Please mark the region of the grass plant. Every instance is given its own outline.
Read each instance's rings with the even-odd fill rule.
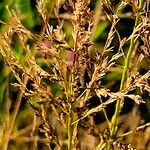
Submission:
[[[55,1],[43,0],[29,1],[25,2],[12,0],[6,5],[4,1],[0,5],[0,11],[4,12],[0,21],[0,62],[1,66],[0,89],[0,103],[1,107],[0,114],[0,149],[5,150],[20,149],[69,150],[100,150],[135,149],[148,150],[150,146],[150,111],[149,113],[150,105],[149,99],[150,89],[150,73],[148,64],[150,60],[150,30],[149,0],[126,0],[120,1],[102,0],[53,0]],[[29,6],[27,10],[23,7]]]

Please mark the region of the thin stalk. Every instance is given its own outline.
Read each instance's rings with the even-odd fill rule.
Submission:
[[[69,109],[69,113],[68,126],[68,150],[71,150],[72,148],[73,132],[73,123],[72,125],[73,121],[73,114],[72,105],[71,103]]]
[[[110,131],[110,135],[109,140],[107,146],[107,150],[111,150],[113,148],[113,144],[114,138],[116,134],[117,128],[118,119],[121,109],[121,99],[118,99],[116,105],[115,113],[114,114],[112,118]],[[135,43],[134,37],[132,37],[130,41],[130,44],[129,49],[127,55],[125,59],[125,61],[122,77],[120,87],[120,91],[122,91],[124,87],[126,81],[127,73],[129,69],[129,65],[132,52],[133,52],[133,48]],[[136,15],[135,23],[134,28],[135,30],[135,28],[138,24],[139,20],[140,10],[141,10],[143,6],[143,2],[145,1],[141,0],[139,5],[139,9]]]
[[[150,126],[150,122],[149,122],[145,124],[140,126],[135,129],[121,135],[116,138],[118,138],[126,136],[140,130],[142,130],[142,129]]]
[[[7,150],[8,149],[8,145],[9,141],[12,131],[16,118],[16,117],[18,113],[22,98],[25,88],[22,90],[20,90],[20,91],[17,98],[15,106],[13,111],[9,122],[8,127],[7,126],[4,132],[2,141],[2,145],[1,149],[3,150]],[[26,87],[26,85],[28,80],[28,76],[25,75],[23,83]]]
[[[70,85],[69,90],[70,88],[69,96],[71,100],[70,102],[69,100],[69,111],[68,126],[68,150],[71,150],[72,149],[73,137],[74,127],[73,122],[74,120],[73,111],[72,98],[74,98],[74,93],[73,89],[74,83],[74,75],[71,73],[69,80],[70,80]]]

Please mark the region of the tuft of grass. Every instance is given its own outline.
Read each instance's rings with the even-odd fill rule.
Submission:
[[[149,30],[150,26],[149,17],[149,1],[140,0],[132,1],[125,0],[114,3],[109,0],[98,1],[86,0],[57,0],[52,2],[41,0],[37,0],[36,4],[30,1],[26,2],[21,6],[19,1],[14,4],[10,2],[7,7],[8,19],[0,21],[1,26],[0,41],[0,49],[2,69],[2,75],[0,79],[0,104],[3,109],[0,113],[0,147],[2,150],[23,148],[28,149],[50,149],[63,150],[94,149],[101,150],[105,149],[109,150],[114,149],[148,149],[150,144],[149,129],[150,124],[141,107],[148,110],[150,106],[148,101],[150,90],[149,80],[150,76],[149,66],[145,65],[149,63],[150,55],[149,51],[150,45],[150,39]],[[120,25],[124,19],[135,21],[134,27],[129,24],[123,26],[127,29],[133,28],[130,35],[121,32]],[[29,6],[26,11],[23,6]],[[35,20],[32,18],[38,12]],[[0,8],[5,4],[1,3]],[[146,115],[150,115],[147,110]],[[4,19],[7,16],[3,15]],[[132,108],[128,109],[129,105]]]

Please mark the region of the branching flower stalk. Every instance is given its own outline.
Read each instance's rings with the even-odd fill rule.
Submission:
[[[74,125],[73,123],[77,118],[76,119],[76,115],[73,110],[74,107],[73,104],[78,98],[78,94],[75,93],[79,91],[75,89],[77,88],[75,87],[79,88],[77,84],[78,83],[80,83],[81,74],[84,72],[84,66],[86,65],[85,58],[87,56],[88,52],[88,48],[91,44],[89,38],[90,38],[92,33],[91,30],[91,21],[89,15],[90,9],[89,11],[88,5],[90,1],[83,0],[78,0],[71,6],[73,9],[72,15],[73,13],[72,23],[74,28],[72,33],[74,41],[73,52],[75,55],[75,57],[73,61],[73,66],[71,70],[70,78],[69,85],[70,83],[69,92],[70,93],[68,96],[69,110],[68,129],[68,150],[70,150],[75,147],[75,141],[76,133],[75,133],[77,125],[77,121]],[[88,29],[85,28],[86,23],[88,24]],[[87,23],[85,20],[86,17],[87,21]],[[88,91],[85,95],[87,95]]]
[[[116,105],[115,113],[114,114],[112,118],[110,132],[110,136],[107,146],[107,150],[111,150],[112,149],[113,141],[114,143],[114,138],[116,134],[117,130],[117,126],[118,118],[122,108],[121,105],[122,102],[121,99],[118,99]],[[132,54],[135,43],[136,42],[134,36],[132,36],[130,42],[129,50],[128,51],[127,55],[125,59],[125,61],[122,77],[120,86],[120,90],[121,92],[124,88],[126,82],[127,74],[127,73],[129,69],[129,67],[131,55]],[[133,31],[136,28],[139,22],[140,12],[143,8],[144,2],[144,0],[140,0],[139,3],[139,5],[136,11],[137,11],[136,16],[134,28]]]
[[[51,1],[37,0],[37,9],[42,20],[40,23],[40,30],[35,34],[28,30],[21,22],[15,10],[10,12],[11,16],[4,29],[5,32],[0,35],[0,54],[3,58],[6,66],[10,68],[16,80],[9,79],[11,83],[9,94],[4,94],[5,103],[7,104],[6,98],[10,98],[12,105],[7,107],[6,115],[2,116],[2,126],[0,123],[0,133],[2,128],[3,135],[0,144],[2,150],[13,149],[23,146],[27,150],[29,146],[33,145],[32,149],[46,149],[66,149],[70,150],[87,149],[108,150],[115,149],[124,143],[131,145],[134,141],[122,138],[144,129],[142,136],[147,134],[146,128],[150,125],[149,122],[139,127],[139,121],[141,117],[135,113],[137,106],[133,107],[132,113],[120,116],[120,113],[123,107],[124,98],[128,98],[134,101],[138,105],[145,102],[140,95],[146,92],[150,93],[150,84],[149,86],[150,71],[142,75],[138,70],[141,59],[132,66],[130,74],[128,72],[130,68],[130,64],[133,57],[139,57],[139,53],[135,53],[137,48],[136,39],[141,38],[142,42],[138,42],[140,47],[142,58],[150,59],[149,49],[150,45],[149,40],[149,26],[148,15],[149,9],[145,13],[143,10],[147,7],[144,0],[125,0],[116,5],[109,0],[97,1],[101,3],[100,9],[103,10],[99,16],[94,18],[93,4],[96,3],[91,0],[64,0],[54,1],[55,5],[51,7]],[[128,4],[132,6],[135,14],[135,24],[131,36],[127,38],[123,36],[118,32],[121,24],[119,14],[124,14],[123,10]],[[120,90],[116,92],[112,88],[118,84],[118,74],[121,70],[120,63],[124,59],[118,59],[123,56],[125,60],[120,87]],[[101,34],[104,30],[104,38],[102,34],[102,40],[106,38],[106,31],[108,26],[110,28],[106,42],[99,40],[98,34],[95,39],[91,39],[95,33]],[[129,42],[127,57],[124,56],[123,47],[128,40]],[[111,105],[116,104],[116,109],[111,121],[109,119],[111,115],[108,111],[112,111]],[[21,102],[22,97],[26,99],[27,104],[23,110],[24,106]],[[28,110],[28,105],[34,112],[34,119],[33,112],[27,113],[21,113]],[[132,120],[133,117],[136,121],[133,127],[127,119]],[[148,146],[146,137],[144,150]],[[140,93],[134,92],[133,89],[139,89]],[[102,49],[96,44],[105,45]],[[121,136],[117,130],[117,126],[121,132]],[[67,10],[62,13],[62,7]],[[12,96],[17,93],[17,98]],[[133,144],[133,146],[139,148],[139,146]],[[104,21],[108,19],[110,23]],[[125,132],[128,127],[129,132]],[[98,24],[94,25],[95,20]],[[125,149],[130,147],[126,145]],[[136,71],[132,70],[136,67]],[[134,94],[128,93],[132,91]],[[86,141],[90,138],[90,142]],[[13,98],[16,99],[14,103]],[[29,119],[27,122],[26,117]],[[130,25],[125,27],[131,27]]]

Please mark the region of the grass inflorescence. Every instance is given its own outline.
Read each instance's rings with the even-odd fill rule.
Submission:
[[[124,149],[139,149],[148,150],[150,143],[150,128],[149,111],[150,105],[149,101],[150,87],[150,73],[148,64],[150,60],[150,35],[149,31],[150,27],[149,5],[149,1],[139,0],[125,0],[116,2],[108,0],[99,0],[95,1],[91,0],[56,0],[52,2],[47,0],[37,0],[36,3],[32,3],[27,12],[18,4],[14,5],[10,2],[6,8],[8,18],[0,21],[1,26],[0,39],[0,50],[2,65],[2,76],[0,82],[1,95],[0,100],[0,104],[4,107],[0,113],[0,140],[0,146],[2,150],[23,148],[28,149],[80,150],[93,149],[101,150]],[[28,15],[32,24],[28,23]],[[25,4],[29,5],[29,1]],[[35,16],[35,20],[31,17]]]

